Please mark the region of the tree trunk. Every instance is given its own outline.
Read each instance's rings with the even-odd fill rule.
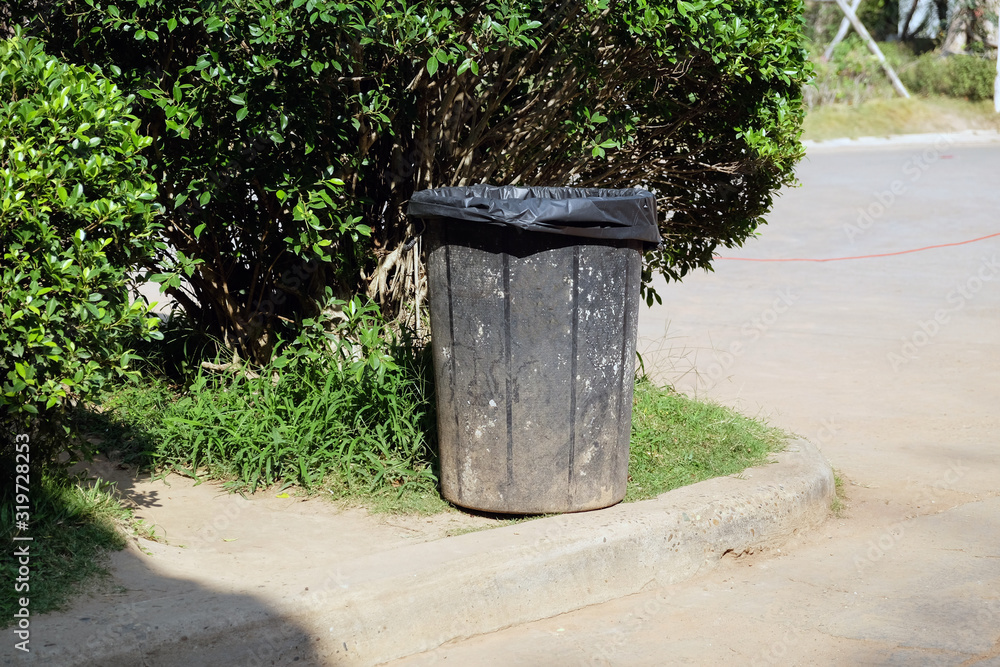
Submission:
[[[899,35],[900,41],[906,41],[910,36],[910,32],[909,27],[915,13],[919,5],[920,0],[913,0],[913,3],[903,22]]]

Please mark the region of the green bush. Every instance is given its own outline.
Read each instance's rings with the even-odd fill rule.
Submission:
[[[802,46],[800,0],[647,0],[619,4],[605,0],[488,2],[465,0],[363,0],[347,3],[336,0],[183,0],[158,3],[147,0],[44,0],[16,4],[14,20],[29,24],[56,52],[77,63],[97,63],[140,98],[142,119],[152,139],[170,250],[148,265],[192,318],[239,355],[264,364],[278,341],[317,314],[327,285],[340,295],[370,293],[392,313],[420,286],[411,278],[412,254],[404,205],[416,189],[478,182],[652,188],[659,194],[665,246],[650,255],[646,280],[659,271],[677,279],[696,267],[710,267],[715,247],[740,245],[762,223],[776,189],[792,180],[792,167],[800,157],[801,85],[810,74]]]
[[[138,135],[138,120],[127,113],[132,100],[108,80],[84,68],[67,65],[46,55],[38,42],[17,36],[0,43],[0,247],[3,253],[0,270],[0,427],[3,431],[3,475],[12,474],[13,433],[42,433],[52,437],[46,441],[32,439],[31,457],[34,464],[52,455],[62,433],[63,413],[69,404],[91,396],[110,377],[127,373],[130,359],[127,341],[150,335],[156,321],[128,294],[129,270],[153,252],[157,227],[153,223],[156,189],[140,153],[152,140]]]
[[[231,488],[254,490],[277,483],[296,484],[311,491],[324,487],[338,496],[434,491],[436,483],[432,446],[434,430],[428,349],[418,349],[386,327],[377,306],[356,301],[333,304],[345,313],[335,331],[327,332],[313,322],[299,341],[256,372],[241,367],[222,374],[201,371],[189,388],[177,395],[158,384],[125,385],[104,399],[106,426],[96,434],[106,438],[105,449],[117,449],[122,455],[147,452],[156,466],[194,477],[205,475],[228,481]]]
[[[918,58],[914,64],[900,72],[900,78],[911,92],[928,95],[933,94],[966,99],[976,101],[992,99],[994,92],[994,82],[996,75],[996,62],[988,58],[972,55],[957,55],[943,56],[933,53],[925,53]]]
[[[852,32],[834,48],[829,61],[823,62],[823,51],[827,46],[822,43],[814,44],[811,58],[815,62],[813,78],[804,90],[804,97],[807,107],[811,108],[826,104],[846,104],[857,105],[872,99],[891,98],[897,94],[877,59],[856,34]],[[895,68],[899,68],[900,63],[913,59],[906,46],[890,43],[880,45],[887,60]]]

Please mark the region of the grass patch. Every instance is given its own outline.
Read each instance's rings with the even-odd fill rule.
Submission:
[[[450,506],[437,491],[429,398],[425,393],[406,394],[396,380],[390,380],[396,392],[388,405],[363,394],[364,387],[344,388],[349,379],[285,372],[281,379],[201,383],[184,392],[155,379],[120,386],[104,395],[100,414],[90,413],[85,426],[105,441],[102,448],[113,456],[136,462],[142,460],[164,470],[225,481],[231,490],[251,490],[275,484],[291,486],[373,511],[423,515],[446,511]],[[702,403],[640,379],[635,388],[627,502],[654,497],[668,490],[764,463],[770,453],[781,449],[787,437],[782,431],[718,405]]]
[[[941,97],[914,97],[908,100],[900,98],[886,99],[875,99],[856,105],[839,104],[819,106],[809,111],[805,117],[803,138],[818,141],[843,137],[854,138],[869,136],[953,132],[972,129],[1000,131],[1000,115],[995,112],[991,101],[972,102],[960,99]]]
[[[129,462],[146,464],[162,472],[175,472],[194,478],[209,478],[223,481],[230,490],[251,492],[274,485],[297,486],[309,493],[319,493],[350,502],[362,501],[374,509],[431,513],[447,506],[437,495],[433,452],[430,443],[434,433],[430,403],[433,398],[420,357],[398,358],[394,368],[378,372],[357,374],[347,367],[302,363],[277,369],[268,367],[251,376],[241,373],[217,375],[200,374],[189,388],[176,387],[151,377],[138,384],[123,384],[103,395],[99,414],[86,414],[84,428],[103,440],[102,449]]]
[[[45,472],[33,480],[31,491],[31,519],[28,531],[17,531],[15,522],[14,507],[8,504],[0,509],[0,541],[7,545],[0,556],[0,577],[5,583],[0,596],[0,628],[11,625],[20,606],[19,599],[25,597],[30,599],[29,611],[32,616],[64,608],[69,600],[97,578],[107,575],[107,556],[109,552],[122,549],[126,543],[126,534],[146,531],[143,526],[134,524],[132,511],[123,507],[108,484],[90,484],[57,471]],[[26,590],[16,591],[19,566],[13,550],[23,545],[29,545],[30,566]],[[13,537],[19,534],[32,537],[32,541],[13,542]]]
[[[161,471],[222,481],[228,490],[250,492],[278,485],[381,508],[397,507],[426,514],[437,510],[434,442],[433,387],[429,347],[418,345],[409,333],[384,320],[377,305],[356,299],[349,302],[332,300],[329,307],[342,311],[339,317],[303,320],[303,330],[295,341],[280,344],[267,366],[250,368],[237,362],[206,364],[215,371],[206,371],[198,361],[205,353],[202,341],[180,326],[167,347],[153,347],[146,353],[152,372],[139,383],[122,384],[102,396],[97,412],[82,416],[81,427],[103,439],[102,448],[115,457]],[[180,348],[189,355],[186,340],[196,340],[194,359],[189,363],[168,365],[169,350]]]
[[[845,515],[847,507],[846,502],[847,498],[844,481],[837,470],[834,470],[835,495],[831,503],[831,511],[836,518],[841,518]]]
[[[635,390],[629,473],[625,502],[652,498],[669,490],[715,477],[739,473],[749,467],[765,463],[771,453],[782,450],[788,438],[786,433],[757,420],[743,416],[726,407],[693,400],[665,387],[660,387],[647,380],[638,380]]]

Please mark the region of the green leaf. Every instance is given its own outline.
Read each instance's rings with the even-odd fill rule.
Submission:
[[[0,335],[27,337],[38,316],[22,304],[31,281],[56,288],[46,296],[66,322],[45,324],[86,347],[121,336],[69,321],[87,293],[117,293],[114,275],[134,266],[160,266],[178,286],[199,259],[244,303],[269,286],[251,282],[246,267],[285,269],[288,254],[314,259],[314,244],[338,266],[370,265],[384,249],[365,238],[375,232],[362,221],[379,219],[379,234],[389,240],[406,235],[397,213],[411,187],[445,153],[459,165],[496,157],[496,176],[531,173],[544,146],[562,147],[544,156],[546,179],[565,181],[583,164],[616,158],[606,185],[626,187],[622,174],[643,172],[646,183],[675,195],[682,210],[696,210],[682,236],[651,252],[649,275],[661,269],[673,279],[713,261],[706,247],[748,239],[772,205],[773,194],[790,181],[800,148],[802,86],[809,75],[798,5],[661,0],[626,3],[590,0],[562,14],[560,32],[538,57],[544,4],[301,0],[231,3],[133,1],[119,10],[97,0],[44,3],[52,44],[74,44],[74,51],[102,54],[102,76],[69,66],[14,38],[27,72],[12,88],[10,68],[3,68],[0,99],[18,128],[37,128],[25,139],[1,131],[0,190],[1,255],[6,254],[31,230],[26,249],[0,266],[25,273],[19,283],[0,282],[0,306],[23,311],[17,320],[0,314]],[[151,113],[162,114],[164,126],[155,143],[146,124]],[[236,341],[235,324],[220,315],[211,326]],[[342,278],[350,291],[367,289],[356,270]],[[0,376],[13,371],[14,355],[0,356]],[[117,360],[113,350],[93,349],[93,360]],[[638,155],[666,155],[670,160],[633,164]],[[88,238],[71,243],[76,227],[92,230]],[[219,303],[205,303],[206,313],[224,313]],[[457,89],[435,76],[460,77]],[[719,167],[747,178],[720,178]],[[78,182],[86,188],[68,210]],[[136,94],[133,101],[103,77]],[[156,64],[156,73],[140,71],[142,62]],[[154,34],[169,30],[162,46]],[[173,262],[182,249],[194,255]],[[46,380],[66,374],[55,367]],[[334,175],[349,186],[332,186]]]

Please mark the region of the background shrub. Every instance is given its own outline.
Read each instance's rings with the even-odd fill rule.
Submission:
[[[154,147],[149,156],[158,178],[170,250],[145,263],[195,322],[241,356],[262,364],[269,360],[280,337],[293,338],[304,320],[319,315],[327,286],[340,297],[368,293],[392,316],[425,284],[412,268],[421,246],[408,243],[414,233],[402,211],[417,188],[475,183],[653,188],[659,196],[665,246],[649,255],[645,281],[658,272],[677,279],[693,268],[710,266],[716,246],[740,245],[762,221],[775,190],[792,180],[792,167],[800,157],[801,86],[810,73],[802,46],[800,0],[576,1],[367,0],[345,3],[338,0],[187,0],[159,3],[142,0],[22,0],[14,4],[13,19],[44,38],[51,49],[73,62],[98,64],[126,89],[139,95],[139,113]]]
[[[967,99],[972,101],[993,99],[996,64],[994,60],[975,55],[956,55],[942,56],[935,53],[925,53],[919,57],[913,65],[900,72],[901,81],[913,92],[924,94],[934,94]]]
[[[19,36],[0,42],[0,250],[0,428],[3,432],[1,475],[13,476],[12,453],[14,432],[38,432],[56,437],[32,446],[33,464],[50,457],[61,441],[64,411],[72,402],[92,396],[108,378],[129,372],[128,341],[151,335],[157,320],[148,316],[144,302],[137,302],[128,292],[130,268],[154,252],[157,227],[153,222],[157,190],[140,153],[152,140],[137,133],[139,121],[128,113],[131,99],[100,74],[47,57],[39,42]],[[13,490],[4,478],[3,494]]]
[[[815,63],[813,80],[804,88],[804,100],[808,108],[822,105],[839,103],[857,105],[872,99],[890,98],[896,95],[887,76],[876,58],[868,49],[857,35],[852,32],[834,48],[829,61],[824,61],[822,56],[827,42],[818,42],[812,45],[811,57]],[[898,68],[900,63],[912,58],[908,49],[904,46],[896,44],[885,44],[884,54],[892,66]]]

